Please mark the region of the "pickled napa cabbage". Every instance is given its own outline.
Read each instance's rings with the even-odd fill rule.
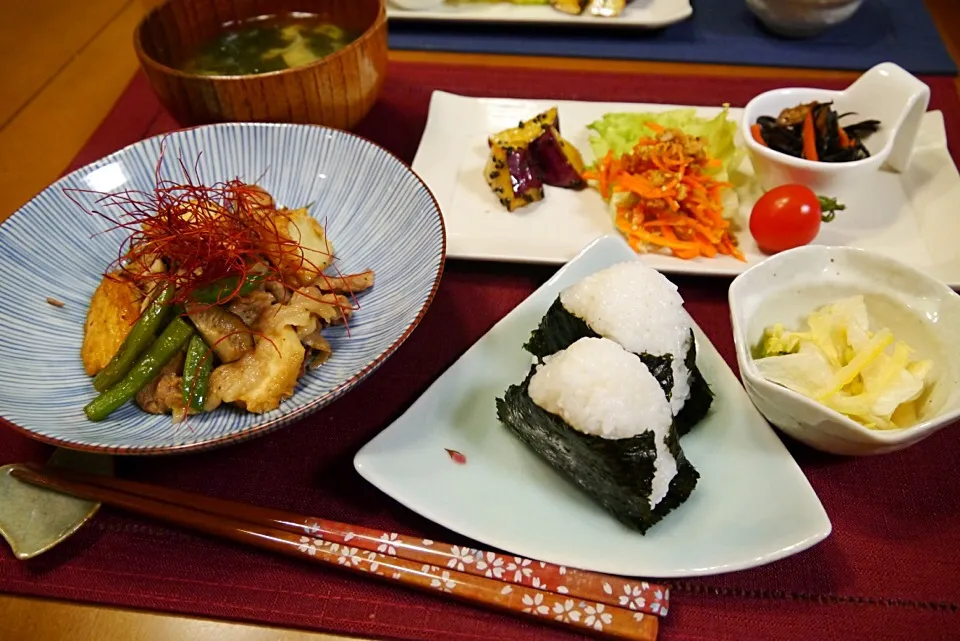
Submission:
[[[764,378],[824,404],[871,429],[898,429],[908,427],[918,421],[918,403],[924,396],[933,364],[927,360],[913,360],[913,351],[906,343],[897,340],[889,329],[870,330],[866,306],[862,296],[855,296],[818,309],[807,318],[805,331],[791,332],[779,324],[766,329],[754,354],[756,365]]]

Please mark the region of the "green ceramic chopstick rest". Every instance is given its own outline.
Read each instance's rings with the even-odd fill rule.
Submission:
[[[10,474],[19,464],[12,464],[0,467],[0,534],[8,543],[17,559],[27,560],[49,550],[70,536],[96,514],[100,506],[98,502],[87,501],[29,484],[16,479]],[[46,464],[94,473],[113,475],[113,461],[111,456],[58,449]]]

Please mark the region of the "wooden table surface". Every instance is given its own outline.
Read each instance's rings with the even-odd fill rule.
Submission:
[[[132,48],[132,31],[152,0],[1,0],[0,5],[0,65],[4,80],[0,85],[0,222],[60,175],[109,111],[139,66]],[[71,603],[53,600],[0,595],[0,638],[7,641],[163,641],[195,639],[245,641],[313,641],[343,639],[331,635]],[[422,61],[475,65],[497,65],[674,74],[705,74],[754,77],[821,75],[852,79],[856,75],[848,72],[733,66],[413,52],[395,51],[390,58],[400,61]],[[955,59],[960,61],[960,3],[955,0],[925,0]]]

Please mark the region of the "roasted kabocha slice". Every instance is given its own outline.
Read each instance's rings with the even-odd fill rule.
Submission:
[[[488,142],[490,152],[484,171],[486,181],[503,206],[511,212],[544,198],[544,189],[530,146],[544,131],[538,124],[532,124],[503,131],[489,137]]]

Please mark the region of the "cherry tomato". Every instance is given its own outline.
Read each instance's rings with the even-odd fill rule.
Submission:
[[[783,185],[767,191],[753,207],[749,223],[750,231],[761,250],[766,253],[771,254],[808,244],[818,235],[823,216],[820,198],[812,191],[803,185]]]

